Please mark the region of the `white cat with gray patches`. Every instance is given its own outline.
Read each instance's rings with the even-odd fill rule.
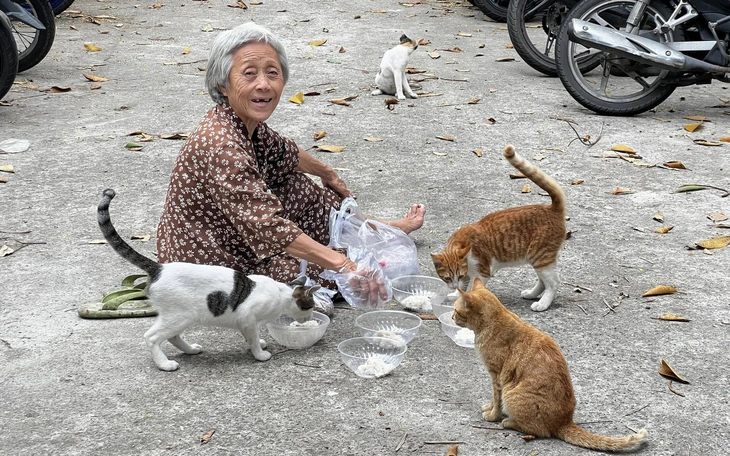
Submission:
[[[201,345],[186,343],[179,334],[192,325],[216,326],[238,329],[244,336],[254,357],[260,361],[267,361],[272,355],[266,350],[266,342],[259,338],[259,327],[286,314],[300,322],[311,320],[314,303],[313,295],[319,286],[305,287],[306,277],[301,277],[288,284],[282,283],[265,276],[257,275],[247,276],[240,272],[226,267],[177,262],[160,264],[138,253],[121,238],[112,224],[109,213],[109,205],[115,194],[113,189],[105,189],[99,203],[97,215],[99,226],[109,245],[122,257],[148,274],[147,296],[159,314],[153,325],[144,336],[155,363],[162,371],[175,371],[178,367],[178,363],[167,358],[159,345],[166,340],[185,353],[191,355],[201,353]]]
[[[406,67],[410,56],[414,50],[418,48],[418,42],[410,39],[403,33],[400,38],[400,44],[385,52],[381,62],[379,71],[375,80],[378,89],[372,90],[371,95],[378,95],[383,94],[394,95],[400,100],[406,100],[406,95],[411,98],[418,98],[417,94],[413,92],[408,82],[406,75]]]

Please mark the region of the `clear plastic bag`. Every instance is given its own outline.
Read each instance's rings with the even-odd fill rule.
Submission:
[[[383,270],[370,252],[361,248],[356,247],[348,249],[348,258],[357,264],[357,270],[354,272],[335,272],[330,270],[326,270],[320,274],[320,277],[335,282],[343,298],[352,306],[359,309],[370,309],[375,308],[384,303],[389,301],[392,297],[392,289],[390,281],[383,271]],[[364,293],[361,287],[364,278],[366,283],[375,281],[383,286],[387,295],[384,300],[378,295],[376,300],[370,300],[370,293]]]
[[[364,244],[378,262],[387,277],[391,280],[406,275],[419,275],[419,269],[416,245],[412,239],[400,229],[391,226],[374,220],[367,220],[360,228],[358,233]]]
[[[320,287],[314,292],[313,297],[315,303],[315,307],[321,308],[328,316],[333,311],[334,307],[332,299],[337,292],[335,290],[331,290],[325,287]],[[302,276],[306,277],[306,281],[305,286],[312,286],[319,285],[306,274],[308,263],[306,260],[301,260],[300,265],[300,277]]]

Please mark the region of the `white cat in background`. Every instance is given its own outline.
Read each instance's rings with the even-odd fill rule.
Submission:
[[[407,96],[411,98],[418,98],[417,94],[413,92],[407,80],[405,72],[408,60],[411,54],[418,46],[417,41],[409,39],[404,33],[400,38],[400,44],[385,52],[381,62],[379,71],[375,80],[378,89],[372,90],[371,95],[378,95],[383,94],[396,95],[399,100],[405,100]]]

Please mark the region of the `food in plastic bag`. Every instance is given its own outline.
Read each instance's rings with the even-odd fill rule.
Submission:
[[[336,272],[328,270],[323,271],[319,276],[325,279],[334,281],[343,297],[351,306],[361,309],[372,309],[392,299],[392,287],[389,279],[371,253],[361,248],[349,248],[347,257],[358,265],[355,272]],[[380,285],[384,290],[386,294],[385,298],[379,296],[371,296],[369,286],[374,283]]]

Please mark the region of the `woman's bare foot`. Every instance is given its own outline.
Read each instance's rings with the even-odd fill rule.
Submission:
[[[425,205],[417,204],[410,207],[402,219],[389,221],[387,223],[402,230],[407,234],[419,229],[423,225],[425,213]]]

